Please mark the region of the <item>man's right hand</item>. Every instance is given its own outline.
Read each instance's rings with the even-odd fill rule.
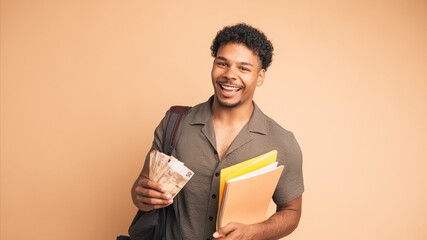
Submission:
[[[161,208],[168,206],[174,202],[170,194],[168,194],[163,190],[161,185],[156,182],[149,179],[143,176],[139,176],[135,182],[133,186],[131,191],[132,199],[134,203],[137,208],[143,211],[148,211]]]

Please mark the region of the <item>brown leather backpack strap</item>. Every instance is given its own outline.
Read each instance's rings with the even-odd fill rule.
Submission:
[[[167,121],[165,133],[163,139],[163,152],[168,155],[175,155],[175,149],[178,137],[178,132],[182,120],[185,115],[191,107],[187,106],[172,106],[169,111],[169,114],[167,118]]]

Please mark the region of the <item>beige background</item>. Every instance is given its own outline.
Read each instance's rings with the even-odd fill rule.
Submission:
[[[258,89],[255,100],[265,112],[296,135],[303,150],[306,191],[304,195],[303,215],[299,228],[287,239],[348,240],[373,239],[404,240],[427,240],[427,13],[427,1],[355,1],[203,1],[195,0],[150,2],[139,0],[113,1],[1,0],[1,163],[0,240],[43,239],[114,239],[115,235],[125,233],[135,211],[130,199],[129,189],[140,169],[151,142],[154,128],[168,107],[173,104],[195,105],[212,95],[210,80],[211,57],[209,47],[216,32],[225,25],[245,21],[265,31],[275,44],[275,57],[264,86]]]

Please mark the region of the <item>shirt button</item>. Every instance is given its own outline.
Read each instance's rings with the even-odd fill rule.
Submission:
[[[216,172],[215,175],[217,177],[221,174],[218,172]]]
[[[211,198],[212,197],[214,200],[216,198],[216,194],[212,194]]]
[[[210,221],[213,221],[214,218],[211,216],[209,218]]]

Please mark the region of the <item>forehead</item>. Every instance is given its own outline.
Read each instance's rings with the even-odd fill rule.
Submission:
[[[227,43],[229,44],[222,45],[218,50],[217,55],[217,59],[219,57],[227,59],[228,61],[249,63],[255,66],[261,66],[260,60],[257,54],[255,53],[245,45],[240,43]]]

